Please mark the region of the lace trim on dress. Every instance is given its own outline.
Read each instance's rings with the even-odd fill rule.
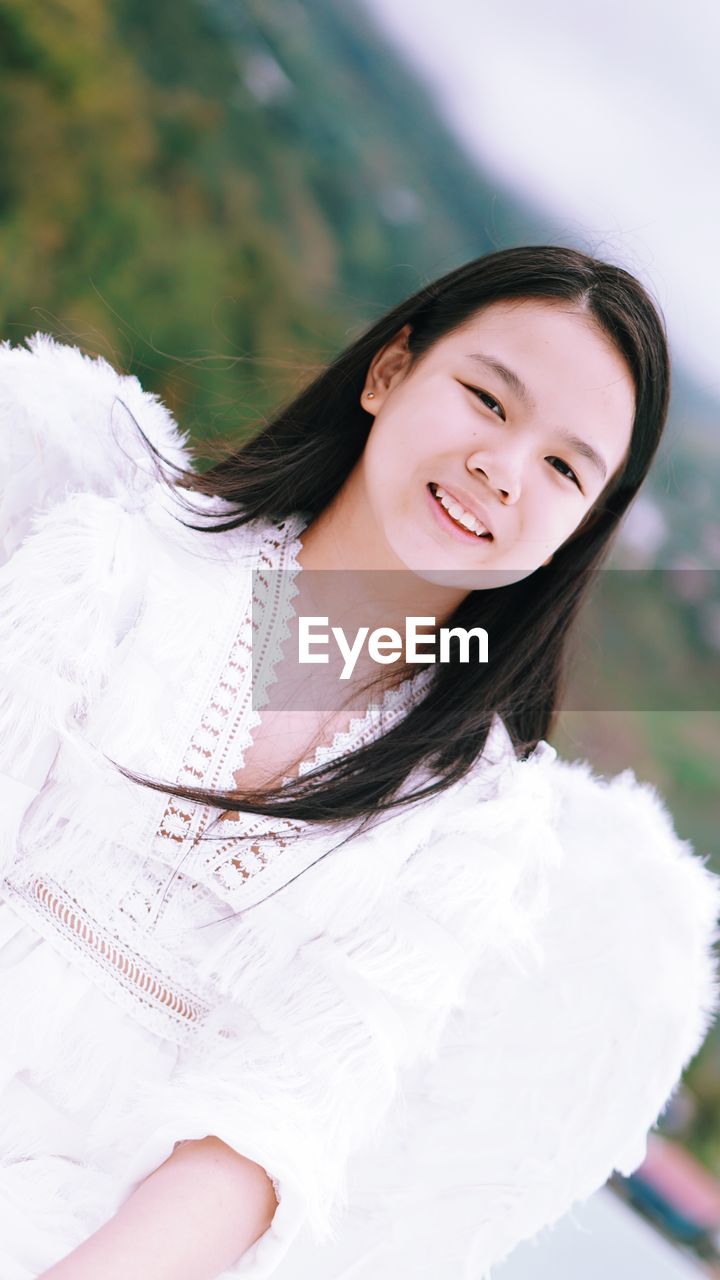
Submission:
[[[231,647],[219,672],[213,690],[189,742],[177,776],[178,784],[220,791],[233,791],[235,773],[252,741],[252,733],[260,718],[260,708],[267,700],[281,643],[287,637],[290,605],[297,591],[293,581],[300,568],[296,558],[302,546],[298,535],[307,522],[299,515],[280,524],[265,527],[254,563],[253,587],[243,605]],[[218,843],[215,839],[200,843],[213,822],[217,826],[217,809],[208,805],[194,805],[170,796],[155,838],[160,841],[172,841],[178,845],[178,856],[171,858],[178,872],[201,861],[209,869],[218,859]],[[261,844],[243,841],[243,859],[237,858],[235,869],[245,879],[264,866],[268,856]],[[285,848],[289,839],[299,831],[299,824],[288,821],[271,823],[275,831],[270,843],[276,850]],[[256,832],[259,837],[268,830],[269,820],[254,817],[243,828],[250,837]],[[156,928],[164,913],[172,884],[167,885],[151,927]],[[233,842],[223,842],[224,851]],[[235,855],[240,843],[235,839]]]
[[[388,688],[381,699],[370,703],[363,714],[352,719],[347,729],[337,731],[331,742],[319,745],[312,756],[299,766],[299,774],[302,776],[340,756],[350,749],[354,750],[368,744],[376,738],[380,732],[387,732],[398,722],[425,691],[431,680],[433,673],[431,667],[425,667],[395,687]]]
[[[295,580],[302,567],[298,561],[306,519],[299,514],[277,526],[265,527],[257,555],[252,591],[210,701],[190,741],[177,779],[181,783],[230,793],[266,704],[282,648],[289,635],[293,600],[299,592]],[[179,844],[175,871],[204,882],[211,878],[230,895],[244,883],[265,870],[309,829],[307,822],[248,814],[235,819],[220,819],[212,806],[195,806],[170,798],[156,837]],[[400,720],[413,702],[422,696],[434,672],[427,666],[395,688],[388,688],[381,700],[369,704],[364,714],[352,719],[349,726],[336,732],[330,742],[321,744],[299,766],[300,777],[348,751],[367,744]],[[152,927],[157,927],[165,911],[171,885],[166,887]],[[213,838],[202,841],[212,828]]]
[[[228,829],[231,833],[211,845],[204,858],[204,866],[229,895],[238,887],[238,875],[244,882],[260,872],[268,870],[281,854],[288,854],[299,837],[308,835],[310,824],[298,820],[270,818],[259,815],[243,815],[239,820],[217,821],[219,831]],[[330,742],[318,745],[313,754],[300,764],[298,772],[301,777],[348,751],[356,749],[373,741],[380,731],[386,732],[403,717],[412,701],[424,690],[433,674],[427,668],[397,687],[388,689],[381,700],[370,704],[363,715],[353,719],[347,729],[337,731]],[[240,840],[237,833],[239,825],[243,834]]]
[[[165,1032],[170,1031],[173,1039],[181,1040],[194,1033],[213,1007],[178,979],[177,971],[170,980],[148,957],[144,938],[142,955],[97,920],[70,894],[47,876],[34,877],[19,885],[4,883],[3,891],[23,914],[23,906],[46,925],[42,932],[53,937],[62,949],[92,962],[98,986],[114,999],[122,992],[123,1003],[134,1017],[145,1013],[147,1025],[157,1032],[157,1015],[161,1014]],[[173,962],[176,971],[178,966],[175,958]]]

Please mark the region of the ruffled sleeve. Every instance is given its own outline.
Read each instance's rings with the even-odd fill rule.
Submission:
[[[134,621],[138,606],[143,559],[139,530],[132,514],[143,509],[157,481],[156,464],[142,434],[172,463],[189,464],[185,442],[168,412],[155,397],[143,391],[135,378],[120,376],[110,365],[38,333],[24,347],[0,346],[0,682],[0,866],[10,858],[19,821],[46,778],[62,738],[71,735],[103,683],[111,653]]]
[[[275,1280],[394,1280],[403,1275],[419,1280],[481,1280],[522,1241],[550,1225],[602,1186],[615,1169],[628,1175],[644,1158],[646,1138],[705,1036],[718,1004],[718,979],[713,953],[720,902],[719,881],[678,837],[658,796],[627,772],[608,782],[595,778],[587,765],[548,761],[545,766],[558,806],[554,825],[563,855],[546,863],[545,904],[526,947],[487,945],[431,1056],[409,1067],[382,1130],[353,1155],[348,1170],[348,1209],[333,1240],[320,1245],[304,1227],[272,1274]],[[422,855],[441,865],[457,853],[458,828]]]

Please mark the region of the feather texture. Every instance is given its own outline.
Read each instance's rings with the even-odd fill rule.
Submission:
[[[546,910],[536,935],[537,957],[519,973],[500,950],[488,951],[473,973],[464,1004],[450,1016],[438,1048],[408,1072],[381,1135],[351,1159],[348,1181],[349,1210],[339,1234],[320,1250],[304,1230],[275,1274],[278,1280],[310,1274],[320,1280],[389,1280],[397,1276],[436,1280],[446,1275],[471,1280],[484,1276],[523,1239],[536,1235],[602,1186],[615,1168],[628,1175],[643,1160],[647,1133],[663,1111],[684,1069],[700,1045],[717,1008],[718,974],[708,944],[717,937],[718,879],[678,840],[659,796],[627,772],[608,783],[594,777],[588,765],[557,763],[551,772],[560,807],[557,834],[566,854],[548,874]]]
[[[190,460],[187,439],[158,398],[143,390],[135,377],[119,375],[104,359],[86,356],[76,348],[53,340],[48,334],[35,333],[24,346],[13,347],[9,342],[0,343],[0,440],[2,448],[3,483],[0,492],[0,563],[11,554],[31,529],[35,511],[51,508],[70,492],[81,492],[120,497],[127,509],[143,507],[158,475],[157,466],[138,432],[135,422],[169,463],[187,467]]]

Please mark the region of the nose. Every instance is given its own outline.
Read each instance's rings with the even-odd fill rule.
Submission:
[[[509,458],[503,459],[496,457],[490,459],[484,454],[478,451],[466,459],[466,469],[472,474],[481,476],[491,489],[499,495],[505,504],[510,505],[516,503],[521,493],[520,467]]]

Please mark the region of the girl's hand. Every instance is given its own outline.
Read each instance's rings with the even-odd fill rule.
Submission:
[[[265,1170],[213,1136],[179,1143],[170,1157],[135,1190],[115,1216],[69,1255],[42,1274],[42,1280],[123,1280],[132,1275],[148,1280],[212,1280],[236,1263],[269,1226],[278,1205],[272,1184]]]

